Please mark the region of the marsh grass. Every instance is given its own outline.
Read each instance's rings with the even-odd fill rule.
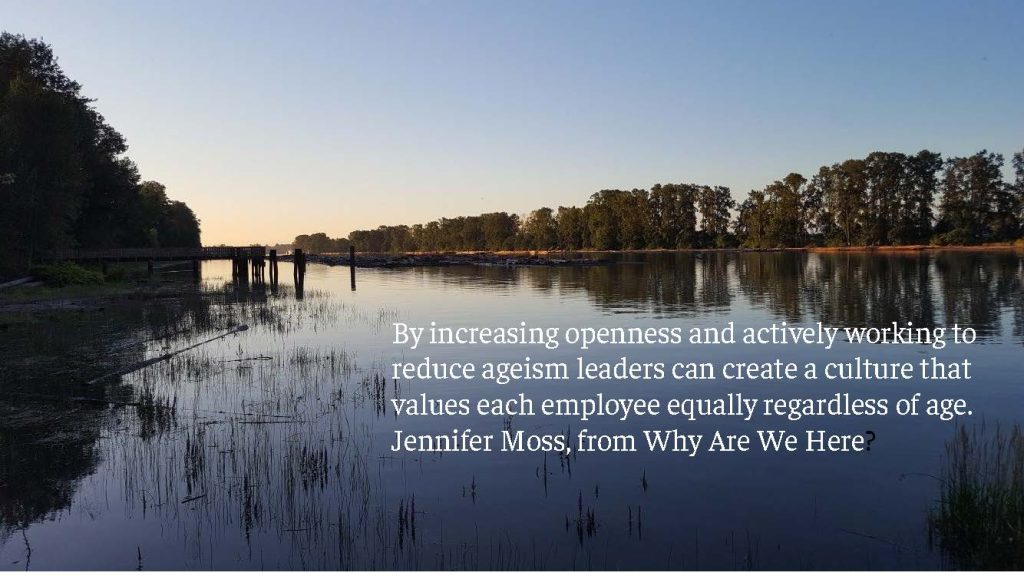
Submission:
[[[969,430],[963,426],[959,428],[955,438],[947,443],[941,500],[929,519],[931,539],[958,568],[977,570],[1003,570],[1024,568],[1024,434],[1018,424],[1008,430],[998,426],[990,435],[982,425]]]
[[[125,540],[125,557],[148,568],[385,569],[541,569],[549,566],[618,567],[620,561],[606,553],[620,533],[639,543],[650,514],[640,501],[618,511],[598,498],[614,500],[616,487],[591,480],[594,462],[585,457],[574,481],[576,454],[543,455],[543,461],[521,461],[542,478],[544,498],[566,513],[567,530],[563,534],[557,512],[533,525],[506,530],[491,517],[493,490],[484,470],[462,468],[456,456],[447,459],[460,474],[416,484],[425,469],[430,473],[440,458],[394,457],[386,449],[395,415],[389,400],[412,392],[413,385],[385,377],[384,363],[334,339],[339,325],[359,335],[380,333],[396,315],[390,308],[363,309],[327,293],[308,288],[300,301],[288,285],[275,291],[205,284],[158,292],[132,293],[131,298],[104,301],[105,311],[63,312],[54,321],[11,328],[21,337],[6,340],[18,347],[0,348],[0,378],[13,373],[50,413],[56,401],[72,393],[70,420],[91,422],[77,469],[65,473],[59,483],[37,478],[57,461],[70,461],[62,433],[40,447],[44,423],[28,427],[29,410],[19,404],[9,419],[0,401],[0,437],[9,426],[35,443],[19,442],[11,458],[38,460],[34,467],[19,466],[18,492],[39,491],[35,510],[13,509],[0,498],[0,544],[32,520],[59,513],[72,520],[99,505],[110,523],[123,519],[160,528],[167,549],[179,552],[174,561],[163,560],[149,547]],[[76,384],[98,373],[177,350],[183,352],[95,388],[85,389]],[[189,348],[242,323],[250,330]],[[2,359],[32,357],[33,363],[20,368]],[[530,426],[530,421],[507,420],[506,428]],[[455,501],[461,484],[464,501]]]

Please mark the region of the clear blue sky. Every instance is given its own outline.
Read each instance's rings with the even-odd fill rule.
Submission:
[[[67,72],[127,139],[144,178],[164,182],[173,197],[187,201],[201,216],[206,244],[288,241],[298,233],[323,231],[337,237],[359,228],[499,210],[521,213],[543,205],[582,204],[597,189],[647,187],[657,182],[694,182],[730,186],[738,199],[793,170],[810,176],[820,165],[881,150],[912,152],[926,148],[957,156],[987,148],[1008,155],[1024,146],[1024,2],[681,1],[659,2],[545,1],[206,2],[0,1],[0,28],[49,41]]]

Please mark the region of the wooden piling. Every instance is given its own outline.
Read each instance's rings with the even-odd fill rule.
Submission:
[[[244,251],[240,251],[240,255],[239,268],[240,274],[239,278],[244,284],[248,285],[249,281],[249,274],[248,270],[249,266],[249,260],[248,255]]]
[[[148,260],[147,261],[147,271],[148,275],[152,276],[154,272],[154,263],[152,259]]]
[[[249,273],[248,268],[249,264],[247,256],[243,248],[233,248],[231,253],[233,265],[233,279],[236,285],[248,285],[249,281]]]
[[[296,248],[293,254],[293,274],[296,285],[297,285],[304,280],[305,268],[305,255],[302,249]]]
[[[261,254],[253,254],[251,265],[252,279],[254,284],[260,285],[264,284],[264,277],[265,265],[264,256]]]
[[[350,277],[351,291],[356,291],[356,262],[355,249],[354,245],[350,245],[349,249],[350,263]]]
[[[269,252],[270,262],[270,278],[271,286],[275,288],[278,283],[278,265],[277,250],[272,248]]]
[[[305,263],[305,255],[302,249],[296,248],[293,254],[293,269],[295,292],[295,296],[297,300],[303,299],[304,287]]]

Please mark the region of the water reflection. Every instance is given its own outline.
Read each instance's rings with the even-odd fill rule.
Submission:
[[[841,566],[934,567],[939,561],[922,540],[926,510],[935,486],[892,480],[905,472],[929,473],[947,430],[934,424],[891,424],[872,459],[726,458],[691,464],[665,457],[501,455],[485,458],[435,454],[395,457],[384,451],[396,421],[389,399],[436,390],[381,377],[394,353],[386,329],[396,318],[502,324],[511,320],[602,325],[703,319],[720,315],[746,320],[861,326],[911,321],[916,325],[970,324],[990,346],[986,358],[990,371],[978,394],[992,394],[991,415],[1022,399],[1008,380],[1024,337],[1021,255],[1010,253],[873,254],[733,253],[620,254],[616,266],[422,268],[365,272],[358,293],[348,291],[347,269],[310,268],[306,286],[235,284],[213,265],[204,270],[206,284],[168,297],[57,314],[49,322],[12,324],[2,334],[0,376],[0,562],[26,562],[21,534],[34,551],[31,567],[97,568],[315,568],[818,567]],[[81,383],[120,366],[189,346],[243,323],[251,328],[96,388]],[[573,422],[507,419],[507,429],[563,430]],[[678,532],[700,543],[679,553]],[[83,542],[79,548],[60,545],[70,538]],[[430,431],[434,422],[407,423]],[[651,393],[683,394],[669,387]],[[566,395],[589,390],[567,387]]]
[[[515,286],[527,286],[539,296],[553,297],[582,291],[596,307],[604,311],[678,317],[703,313],[728,312],[738,292],[744,296],[743,306],[760,307],[779,319],[797,323],[820,321],[830,325],[884,325],[895,320],[921,326],[958,323],[974,327],[982,335],[998,335],[1003,309],[1012,310],[1014,334],[1019,341],[1024,333],[1024,310],[1022,256],[1012,252],[982,253],[978,252],[906,253],[879,254],[850,252],[810,254],[799,252],[742,253],[714,252],[710,253],[656,253],[615,255],[616,266],[584,266],[511,268],[499,266],[477,267],[423,268],[394,274],[416,274],[430,279],[436,285],[510,293]]]

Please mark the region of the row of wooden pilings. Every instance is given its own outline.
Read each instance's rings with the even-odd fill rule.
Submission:
[[[233,267],[232,276],[236,283],[247,284],[251,275],[253,285],[266,285],[267,263],[262,255],[253,255],[243,250],[236,250],[232,256],[232,263]],[[293,279],[296,291],[301,293],[304,287],[304,280],[306,269],[306,255],[302,249],[296,248],[293,253]],[[269,252],[269,276],[271,287],[277,288],[279,276],[277,250],[272,248]],[[349,255],[351,291],[356,291],[355,256],[355,248],[350,246]],[[194,270],[198,272],[198,266],[194,264]]]
[[[251,280],[254,285],[266,285],[267,260],[262,254],[249,252],[243,249],[234,249],[232,255],[232,279],[239,284],[248,284],[251,276]],[[278,269],[277,255],[276,250],[271,250],[269,255],[270,265],[270,279],[272,287],[277,285]]]

